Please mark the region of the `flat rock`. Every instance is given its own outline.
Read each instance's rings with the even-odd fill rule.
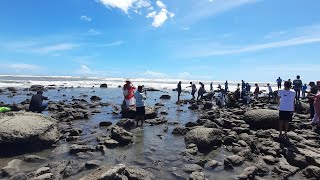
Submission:
[[[3,175],[5,176],[9,176],[9,177],[20,171],[20,168],[19,167],[22,162],[22,161],[18,159],[14,159],[10,161],[6,166],[1,169]]]
[[[112,128],[110,137],[120,143],[120,145],[127,145],[133,141],[133,137],[132,133],[129,132],[125,130],[124,129],[117,126],[113,127]]]
[[[277,110],[261,109],[254,109],[256,110],[251,110],[247,111],[244,115],[244,118],[245,122],[249,124],[251,129],[264,129],[277,128],[278,124],[279,117],[279,113]]]
[[[197,171],[198,172],[202,171],[203,168],[200,166],[196,164],[186,164],[184,165],[183,165],[181,169],[186,172],[191,173]]]
[[[192,172],[192,173],[189,178],[189,180],[208,180],[203,172]]]

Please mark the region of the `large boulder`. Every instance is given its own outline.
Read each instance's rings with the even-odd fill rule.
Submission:
[[[2,154],[22,152],[31,151],[36,151],[50,146],[54,143],[59,140],[59,134],[57,128],[56,120],[52,118],[40,114],[25,112],[12,112],[10,113],[0,114],[0,153]]]
[[[278,126],[279,116],[279,112],[275,110],[263,109],[255,109],[257,110],[253,110],[247,111],[244,115],[244,119],[247,124],[249,124],[251,129],[264,129],[277,128]]]
[[[187,145],[190,144],[196,144],[200,152],[207,152],[209,151],[216,146],[220,146],[222,143],[223,131],[219,129],[213,128],[208,128],[198,127],[200,128],[196,128],[188,132],[185,137],[185,142]]]
[[[136,108],[134,107],[129,107],[129,109],[127,109],[124,107],[122,107],[122,112],[121,110],[122,116],[123,118],[127,118],[134,119],[136,118]],[[155,109],[150,107],[145,107],[145,119],[153,119],[157,117],[157,113]]]

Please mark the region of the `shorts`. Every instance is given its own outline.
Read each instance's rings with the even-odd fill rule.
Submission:
[[[145,106],[141,107],[136,107],[136,116],[145,116]]]
[[[279,111],[279,114],[280,120],[291,121],[292,121],[293,113],[292,111]]]

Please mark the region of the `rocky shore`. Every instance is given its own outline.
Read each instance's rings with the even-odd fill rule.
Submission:
[[[134,109],[121,113],[121,103],[105,102],[101,94],[110,89],[103,86],[103,90],[89,89],[86,93],[78,92],[73,88],[49,87],[35,86],[29,89],[21,90],[14,88],[1,89],[2,98],[12,98],[19,96],[28,97],[19,103],[4,103],[0,106],[8,106],[17,112],[4,113],[0,115],[0,152],[2,157],[13,157],[1,169],[0,179],[80,179],[84,180],[105,179],[123,179],[136,180],[159,179],[187,179],[194,180],[217,179],[320,179],[320,142],[319,132],[313,131],[308,114],[308,104],[304,101],[296,108],[296,112],[290,125],[289,140],[279,139],[277,130],[278,118],[278,111],[274,109],[275,102],[263,98],[258,102],[253,102],[247,112],[241,102],[229,104],[228,108],[217,108],[211,100],[214,94],[208,94],[204,100],[196,101],[184,100],[176,104],[172,102],[174,92],[153,91],[148,93],[150,100],[144,127],[135,128]],[[25,112],[30,98],[30,92],[39,88],[59,96],[60,99],[50,101],[47,115],[42,115]],[[47,148],[51,151],[47,157],[34,154]],[[92,120],[99,115],[111,118],[97,121]],[[174,120],[181,115],[185,121]],[[194,114],[197,118],[191,119],[189,114]],[[119,96],[113,96],[114,99],[121,98],[121,92]],[[111,95],[116,91],[111,89]]]

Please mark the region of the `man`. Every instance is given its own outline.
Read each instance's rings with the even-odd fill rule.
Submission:
[[[190,81],[190,86],[187,87],[191,87],[191,90],[192,100],[195,99],[195,94],[197,90],[196,85],[191,82]]]
[[[278,88],[278,90],[281,89],[282,80],[279,76],[277,80],[276,80]]]
[[[255,84],[255,88],[254,95],[256,101],[258,101],[258,96],[260,91],[259,88],[258,84]]]
[[[271,85],[268,83],[267,85],[269,93],[268,95],[269,101],[272,95],[273,97],[273,91]]]
[[[211,82],[210,85],[210,91],[213,91],[213,82]]]
[[[246,86],[246,84],[243,79],[242,82],[241,89],[244,89]]]
[[[140,119],[141,121],[141,125],[142,127],[145,117],[145,104],[144,100],[146,100],[146,98],[143,92],[143,88],[142,86],[138,86],[138,90],[134,93],[134,96],[136,100],[136,116],[137,126],[138,126]]]
[[[314,115],[314,97],[317,93],[318,92],[318,88],[315,83],[316,82],[311,82],[309,83],[310,89],[310,90],[307,96],[309,104],[310,110],[310,116],[311,120],[313,119]]]
[[[44,105],[43,100],[48,100],[48,97],[46,97],[42,95],[43,93],[42,91],[38,91],[37,94],[32,96],[31,101],[29,107],[29,111],[33,112],[42,113],[42,111],[44,111],[48,105],[47,103],[45,104]]]
[[[301,76],[297,75],[297,80],[296,78],[293,82],[294,89],[296,93],[296,98],[295,96],[296,100],[297,101],[299,102],[300,96],[300,92],[302,88],[302,80],[301,82],[300,77]]]
[[[292,121],[293,111],[294,113],[294,108],[295,92],[291,90],[292,84],[291,82],[287,81],[285,81],[284,86],[285,87],[284,90],[279,90],[277,100],[279,108],[279,118],[280,116],[279,125],[279,135],[280,139],[282,137],[282,133],[283,127],[284,126],[285,135],[284,133],[285,139],[287,136],[287,134],[289,126],[289,122]]]
[[[180,100],[180,96],[182,91],[181,82],[180,80],[177,86],[178,98],[178,103]]]
[[[229,91],[228,86],[228,81],[226,81],[225,84],[225,91],[228,92]]]

